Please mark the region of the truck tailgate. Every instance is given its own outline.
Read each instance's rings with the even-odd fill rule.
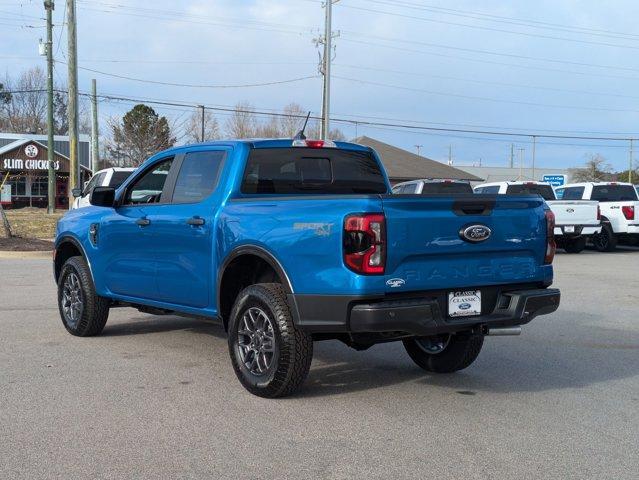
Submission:
[[[540,281],[544,279],[543,259],[546,247],[545,203],[540,196],[471,195],[454,197],[405,195],[382,196],[382,202],[387,224],[387,235],[386,292],[429,290]],[[463,239],[462,231],[470,225],[482,225],[490,228],[491,234],[485,241],[473,243]]]
[[[548,205],[555,215],[556,221],[556,225],[560,226],[567,225],[597,225],[601,222],[597,218],[598,201],[584,201],[558,200],[556,201],[547,201]]]

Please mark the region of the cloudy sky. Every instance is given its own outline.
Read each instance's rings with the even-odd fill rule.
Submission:
[[[639,34],[636,30],[639,2],[627,0],[604,2],[595,0],[481,1],[403,0],[340,0],[334,7],[334,30],[341,33],[336,40],[332,103],[333,117],[386,124],[518,133],[626,138],[639,135]],[[293,100],[313,112],[320,112],[322,83],[317,73],[318,50],[313,42],[323,27],[323,9],[320,0],[212,0],[206,1],[78,0],[78,38],[81,91],[89,91],[91,78],[97,78],[100,93],[227,107],[245,99],[261,111],[278,111]],[[366,135],[415,151],[415,145],[423,145],[422,154],[444,161],[451,146],[455,164],[507,165],[512,143],[518,159],[522,148],[527,164],[532,152],[530,137],[487,136],[478,133],[411,130],[394,126],[336,124],[347,136]],[[44,66],[44,59],[37,56],[38,38],[45,36],[42,1],[0,0],[0,67],[11,75],[36,64]],[[601,153],[619,170],[628,167],[628,141],[538,138],[536,154],[538,165],[563,167],[581,164],[588,153]],[[65,1],[58,0],[54,16],[57,60],[65,61],[66,39],[61,30]],[[311,78],[278,85],[247,88],[203,88],[214,85],[243,85],[291,80],[305,77]],[[102,102],[101,119],[124,112],[130,105]],[[176,117],[188,115],[179,108],[157,108],[161,113]],[[155,82],[201,86],[174,86],[135,81],[105,74]],[[56,79],[63,80],[67,67],[57,64]]]

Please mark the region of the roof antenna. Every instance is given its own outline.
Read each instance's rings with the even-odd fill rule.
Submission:
[[[306,128],[311,114],[311,111],[309,111],[306,117],[304,124],[302,128],[295,136],[293,140],[299,140],[301,141],[306,140],[305,131]]]

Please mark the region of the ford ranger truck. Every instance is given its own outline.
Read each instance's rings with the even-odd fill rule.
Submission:
[[[579,253],[584,250],[588,240],[601,232],[601,211],[597,201],[574,199],[564,199],[558,200],[554,189],[549,183],[532,181],[505,181],[481,184],[475,187],[475,193],[493,193],[509,195],[536,194],[542,197],[555,215],[555,227],[554,231],[557,246],[564,249],[567,253]]]
[[[561,292],[550,287],[553,277],[554,217],[540,196],[450,195],[392,195],[390,184],[377,154],[368,147],[350,143],[299,139],[223,141],[179,147],[158,153],[144,163],[119,188],[97,187],[92,190],[90,207],[69,211],[58,223],[55,244],[54,271],[63,326],[74,336],[97,335],[103,330],[111,308],[127,306],[152,314],[173,314],[218,319],[226,329],[231,362],[241,384],[251,393],[264,397],[280,397],[296,391],[308,374],[315,341],[337,339],[360,351],[382,342],[402,341],[410,358],[425,371],[447,373],[468,367],[478,356],[486,335],[515,334],[534,318],[557,310]]]
[[[602,228],[600,233],[592,237],[592,242],[596,249],[602,252],[610,252],[615,250],[619,241],[635,244],[639,241],[639,198],[637,190],[631,183],[613,182],[587,182],[581,183],[568,184],[561,187],[562,196],[564,200],[591,200],[598,201],[601,208]]]

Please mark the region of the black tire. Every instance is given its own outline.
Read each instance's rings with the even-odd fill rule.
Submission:
[[[592,242],[594,246],[598,251],[603,252],[611,252],[615,250],[617,246],[617,238],[613,231],[609,223],[605,222],[606,223],[602,223],[602,228],[601,233],[592,235]]]
[[[229,318],[228,337],[229,352],[235,373],[242,384],[249,392],[260,397],[273,398],[286,396],[297,390],[307,377],[311,364],[313,352],[313,342],[311,336],[295,327],[282,285],[262,283],[250,286],[244,289],[237,298]],[[250,314],[257,315],[257,320],[252,320]],[[268,348],[263,353],[261,348]],[[251,328],[247,322],[252,322]]]
[[[563,242],[562,245],[564,249],[567,253],[578,253],[582,252],[585,248],[586,244],[586,237],[580,237],[573,239],[568,239]]]
[[[107,298],[96,295],[95,289],[90,270],[84,258],[78,256],[69,258],[65,263],[62,268],[58,282],[58,303],[60,315],[64,326],[68,332],[75,336],[85,337],[97,335],[101,333],[108,319],[110,302]],[[80,301],[79,306],[74,309],[71,308],[71,303],[78,306],[77,302],[68,302],[74,298]],[[77,289],[71,286],[77,284]],[[78,293],[71,294],[72,290]]]
[[[403,343],[406,350],[411,359],[420,367],[428,372],[441,373],[450,373],[458,371],[468,367],[476,360],[482,348],[484,339],[484,335],[475,333],[461,333],[450,335],[447,345],[438,353],[428,353],[420,343],[423,338],[416,337],[404,340]]]

